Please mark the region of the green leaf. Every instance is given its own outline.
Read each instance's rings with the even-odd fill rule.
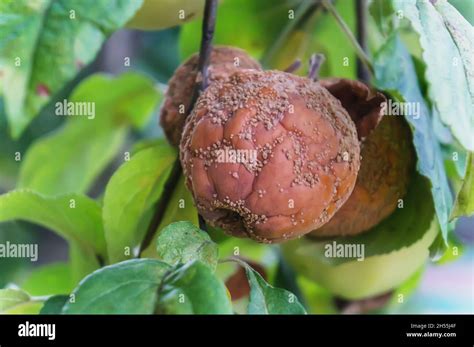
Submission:
[[[32,263],[28,258],[16,258],[8,257],[10,258],[0,257],[0,288],[4,288],[9,283],[17,283],[24,277]],[[30,244],[36,241],[32,234],[24,224],[19,222],[11,222],[0,223],[0,244],[6,244],[7,242],[19,244]]]
[[[208,265],[203,264],[199,261],[195,261],[184,265],[179,266],[168,276],[167,276],[161,289],[157,309],[157,313],[178,314],[230,314],[233,312],[231,302],[225,286],[215,275]]]
[[[64,306],[67,302],[69,300],[69,296],[67,295],[55,295],[46,300],[44,304],[39,313],[42,315],[55,314],[61,314]]]
[[[210,238],[208,234],[198,228],[190,222],[181,221],[171,224],[163,229],[160,233],[157,240],[157,248],[158,256],[164,261],[172,265],[183,264],[196,260],[200,260],[203,264],[207,265],[214,271],[216,268],[218,260],[218,246]]]
[[[43,305],[42,300],[38,300],[31,297],[25,292],[21,290],[17,289],[10,289],[0,289],[0,313],[7,314],[34,314],[38,313],[42,305]]]
[[[399,102],[410,102],[419,105],[420,112],[419,117],[405,116],[412,130],[414,146],[418,157],[417,170],[430,180],[433,199],[437,215],[445,242],[447,241],[448,227],[448,219],[453,201],[444,167],[441,151],[433,130],[429,110],[420,91],[413,62],[409,54],[398,35],[394,33],[377,53],[374,60],[374,65],[376,77],[376,86],[390,94]]]
[[[287,39],[282,43],[282,47],[271,56],[269,56],[267,66],[273,69],[285,70],[298,59],[301,61],[301,67],[296,71],[294,73],[302,76],[307,74],[308,62],[310,56],[316,52],[321,52],[322,48],[320,46],[316,50],[317,44],[311,45],[312,35],[307,31],[297,29],[290,33]],[[325,68],[324,63],[320,68]]]
[[[31,297],[25,292],[20,290],[14,289],[0,289],[0,312],[3,312],[11,308],[29,301]]]
[[[160,145],[165,145],[169,144],[167,140],[164,138],[144,138],[134,143],[131,149],[131,154],[132,156],[141,151],[147,148],[154,147]]]
[[[281,251],[279,248],[278,253],[279,259],[277,268],[274,280],[270,282],[277,287],[285,288],[295,294],[303,306],[306,307],[306,303],[301,289],[298,284],[297,279],[297,274],[283,256]]]
[[[473,152],[470,152],[464,150],[464,149],[457,146],[450,146],[451,151],[451,155],[450,160],[454,162],[455,170],[456,170],[457,178],[462,178],[463,180],[468,173],[467,166],[468,168],[468,162],[469,154]],[[453,155],[455,151],[457,154],[457,160],[454,160]]]
[[[156,250],[157,240],[160,231],[171,223],[179,221],[189,221],[198,226],[198,213],[194,205],[193,198],[191,194],[186,187],[184,182],[184,178],[182,175],[173,193],[162,220],[152,241],[148,247],[142,252],[142,257],[156,258],[157,254]]]
[[[473,58],[474,54],[474,28],[451,4],[444,0],[435,1],[435,7],[439,12],[442,17],[447,28],[453,40],[456,45],[462,60],[463,66],[469,89],[471,99],[471,103],[474,99],[474,62]],[[472,16],[474,13],[474,3],[471,2],[470,10]]]
[[[75,298],[74,302],[67,302],[63,309],[63,313],[72,314],[148,314],[154,313],[158,290],[164,275],[172,268],[164,262],[151,259],[134,259],[105,267],[96,271],[85,278],[73,292]]]
[[[349,78],[356,79],[356,55],[352,46],[349,40],[337,23],[335,19],[331,14],[324,12],[322,16],[318,17],[314,24],[314,28],[310,32],[312,38],[311,45],[308,50],[308,54],[317,53],[323,53],[326,59],[321,68],[321,76]],[[355,0],[349,0],[347,1],[336,1],[334,6],[348,27],[354,32],[356,27]]]
[[[302,76],[306,76],[309,68],[309,60],[311,55],[315,53],[323,53],[326,59],[322,65],[320,71],[321,76],[356,78],[355,69],[355,55],[353,47],[331,14],[324,12],[320,9],[300,27],[291,32],[283,43],[279,49],[272,48],[267,50],[262,60],[270,67],[275,69],[284,70],[289,66],[297,59],[301,59],[302,65],[295,73]],[[348,0],[344,2],[335,2],[336,9],[347,25],[354,30],[355,26],[355,7],[352,0]],[[335,46],[334,42],[339,42]],[[280,35],[280,32],[275,39]]]
[[[103,217],[109,257],[111,262],[116,262],[127,259],[124,251],[127,246],[132,251],[142,240],[147,228],[139,227],[139,223],[145,212],[151,208],[161,195],[163,188],[176,156],[174,148],[165,144],[159,144],[139,152],[121,166],[112,177],[106,187],[103,209]]]
[[[450,218],[451,220],[458,217],[472,215],[474,211],[474,153],[470,151],[468,159],[466,170],[466,174],[463,181],[460,191],[458,192]]]
[[[270,44],[276,39],[282,28],[288,21],[288,11],[291,9],[296,10],[297,6],[304,0],[284,0],[276,2],[273,0],[260,0],[256,1],[240,0],[233,0],[231,1],[223,1],[218,8],[218,13],[216,25],[217,29],[214,34],[214,40],[215,44],[221,44],[237,46],[249,52],[249,54],[259,57]],[[186,57],[199,50],[199,46],[201,31],[201,24],[198,20],[184,25],[183,24],[180,39],[180,50],[182,57]],[[239,28],[239,34],[235,35],[235,28]]]
[[[430,248],[430,256],[431,260],[436,262],[435,265],[444,265],[458,260],[464,256],[465,252],[469,246],[465,244],[459,240],[455,233],[450,233],[449,238],[449,244],[446,246],[443,241],[443,245],[444,247],[442,252],[432,254],[432,253],[438,251],[433,247],[437,247],[434,242],[432,246],[433,249]]]
[[[449,239],[448,237],[448,242],[446,242],[441,234],[437,234],[431,245],[429,247],[429,257],[431,261],[437,261],[443,257],[446,253],[448,249],[448,245]]]
[[[21,288],[32,295],[40,296],[47,295],[66,294],[71,292],[76,284],[73,281],[71,274],[71,266],[66,263],[54,263],[56,264],[46,265],[35,269],[25,280],[21,285]]]
[[[20,166],[20,162],[14,160],[16,152],[22,152],[23,148],[25,148],[25,141],[13,141],[8,134],[8,127],[5,116],[2,112],[2,108],[1,95],[0,96],[0,148],[2,149],[0,153],[0,190],[7,191],[15,188]],[[0,83],[1,85],[1,78]]]
[[[455,7],[463,16],[468,22],[470,25],[474,25],[474,3],[470,1],[462,0],[449,0],[449,3]]]
[[[78,73],[81,68],[93,60],[107,36],[124,25],[142,4],[142,0],[118,0],[114,1],[78,0],[66,2],[62,0],[43,0],[33,1],[21,0],[19,1],[1,1],[0,6],[0,65],[4,75],[3,92],[12,135],[17,138],[49,100],[51,95],[57,92]]]
[[[369,7],[369,12],[373,19],[377,27],[384,37],[388,36],[393,30],[394,26],[394,17],[395,13],[392,2],[391,0],[373,0]]]
[[[208,225],[208,232],[210,236],[218,245],[220,259],[225,259],[229,258],[233,259],[237,256],[239,260],[242,260],[251,264],[257,264],[263,268],[265,273],[265,279],[278,287],[283,287],[292,291],[292,289],[276,283],[278,276],[279,255],[275,248],[271,247],[267,244],[258,243],[248,238],[238,238],[225,235],[223,230]],[[216,275],[226,283],[234,276],[238,273],[245,276],[245,271],[241,272],[236,268],[236,264],[224,263],[216,267]],[[238,314],[245,314],[247,311],[247,298],[236,301],[233,297],[234,311]],[[228,288],[232,296],[232,288]],[[243,280],[240,277],[239,281]]]
[[[224,285],[207,266],[197,261],[175,267],[169,265],[161,261],[152,259],[133,259],[102,268],[85,278],[73,292],[74,302],[68,301],[63,308],[63,313],[74,314],[84,313],[93,314],[151,314],[156,312],[163,313],[195,313],[199,314],[220,313],[232,313],[232,308]]]
[[[332,245],[334,241],[339,245],[355,245],[360,244],[364,245],[364,258],[379,255],[388,254],[409,246],[415,243],[423,237],[430,229],[434,215],[434,209],[433,202],[430,196],[430,189],[428,179],[416,173],[411,178],[407,194],[403,199],[403,208],[398,208],[391,215],[369,231],[360,235],[335,238],[329,241],[313,242],[305,246],[304,253],[318,256],[319,260],[325,263],[335,265],[344,263],[354,261],[354,258],[344,257],[326,257],[325,252],[327,245]]]
[[[101,218],[101,208],[96,202],[89,198],[74,194],[66,195],[59,197],[47,197],[29,190],[16,190],[0,196],[0,222],[12,220],[23,220],[38,224],[54,231],[59,235],[66,239],[82,245],[86,248],[90,248],[96,251],[98,254],[105,255],[105,242]]]
[[[261,59],[263,64],[267,67],[277,69],[285,69],[297,59],[301,59],[303,65],[297,73],[306,74],[309,56],[314,53],[322,53],[327,57],[326,61],[322,66],[321,75],[336,76],[351,78],[355,78],[355,55],[352,47],[332,16],[319,9],[318,14],[310,18],[301,26],[294,27],[285,40],[279,40],[286,26],[297,19],[289,16],[297,15],[303,6],[306,13],[311,4],[306,0],[262,0],[256,1],[240,0],[222,1],[219,7],[214,42],[220,45],[229,45],[239,47],[247,51],[250,55]],[[198,51],[201,33],[199,21],[183,25],[180,35],[180,51],[182,57],[186,57]],[[353,0],[336,1],[335,7],[350,28],[355,28],[355,18]],[[239,27],[239,35],[235,35],[235,27]],[[347,58],[349,64],[344,64]]]
[[[244,263],[250,287],[250,294],[248,308],[248,314],[307,314],[303,306],[295,295],[288,291],[283,289],[273,287],[264,280],[260,274]]]
[[[52,230],[70,242],[70,251],[74,269],[74,280],[78,280],[98,266],[97,260],[98,255],[106,259],[106,248],[101,215],[101,208],[94,200],[80,195],[72,194],[56,197],[47,197],[29,190],[16,190],[0,196],[0,222],[15,220],[22,220],[38,224]]]
[[[160,95],[150,79],[137,74],[127,73],[114,78],[106,75],[97,74],[83,81],[74,91],[69,101],[78,103],[87,102],[95,106],[95,117],[90,119],[85,116],[72,116],[63,127],[40,139],[28,150],[21,169],[18,187],[29,188],[48,195],[55,195],[67,193],[85,193],[97,177],[112,160],[123,145],[128,128],[132,125],[138,128],[143,126],[159,101]]]
[[[408,19],[419,36],[420,43],[423,50],[423,59],[427,66],[426,75],[429,86],[428,91],[431,100],[438,111],[441,120],[450,128],[454,135],[467,150],[474,151],[474,140],[472,136],[474,129],[474,84],[473,79],[474,73],[472,61],[474,50],[472,43],[474,39],[473,28],[459,15],[454,15],[455,9],[444,4],[444,0],[438,0],[438,8],[442,10],[445,16],[443,19],[431,2],[418,0],[395,0],[395,6]],[[451,34],[446,25],[447,23],[452,29]],[[469,92],[471,86],[471,95]]]

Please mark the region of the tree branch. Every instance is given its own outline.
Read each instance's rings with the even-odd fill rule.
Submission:
[[[208,67],[212,50],[212,44],[215,28],[218,0],[206,0],[203,19],[201,43],[199,55],[198,70],[198,77],[195,85],[193,89],[193,93],[191,105],[188,110],[187,117],[189,116],[199,95],[208,85]],[[182,168],[178,157],[173,164],[172,169],[164,186],[163,192],[159,200],[155,205],[154,210],[154,214],[147,229],[145,236],[140,246],[140,254],[149,246],[162,220],[169,202],[182,174]],[[201,229],[206,230],[207,228],[204,219],[199,214],[199,225]]]
[[[208,87],[208,69],[212,47],[212,43],[215,30],[215,25],[217,13],[217,0],[206,0],[203,20],[202,33],[198,65],[198,73],[197,82],[193,90],[193,95],[190,109],[191,111],[200,93]]]
[[[356,10],[356,30],[357,40],[362,50],[367,53],[367,0],[356,0],[355,4]],[[370,80],[370,73],[366,67],[361,61],[360,59],[357,59],[357,76],[359,80],[367,84]]]

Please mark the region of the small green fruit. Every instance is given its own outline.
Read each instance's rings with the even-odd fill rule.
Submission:
[[[421,239],[409,246],[388,254],[368,257],[361,261],[356,260],[337,265],[332,265],[324,262],[322,254],[317,254],[315,250],[319,248],[313,246],[314,240],[303,238],[285,243],[282,247],[284,256],[297,272],[325,288],[335,295],[352,300],[357,300],[375,296],[396,288],[410,277],[425,263],[429,256],[429,248],[438,233],[438,223],[436,217],[432,222],[430,228]]]

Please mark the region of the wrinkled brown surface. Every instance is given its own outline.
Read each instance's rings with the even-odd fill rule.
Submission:
[[[364,140],[377,125],[382,118],[381,109],[382,103],[387,101],[383,94],[373,90],[363,83],[359,81],[339,78],[328,78],[320,81],[320,84],[330,91],[330,93],[338,99],[349,114],[356,125],[359,139]]]
[[[227,80],[215,82],[201,95],[185,127],[180,147],[180,157],[188,187],[191,191],[200,214],[210,223],[235,236],[246,236],[261,242],[279,242],[306,234],[327,222],[348,198],[355,184],[360,162],[360,150],[355,125],[339,102],[324,88],[308,79],[277,71],[240,70]],[[256,162],[219,162],[219,153],[225,150],[245,149],[257,151]]]
[[[194,86],[198,77],[197,71],[199,55],[194,53],[189,59],[179,66],[170,80],[163,105],[160,114],[160,123],[169,142],[174,146],[178,146],[181,138],[182,131],[184,127],[186,116],[189,112]],[[209,75],[210,82],[217,79],[226,78],[238,68],[251,69],[261,69],[261,65],[242,50],[232,47],[218,46],[213,48],[210,58]],[[180,112],[180,105],[184,105],[184,112]]]
[[[355,188],[347,201],[329,222],[311,233],[312,236],[328,236],[353,235],[369,230],[391,214],[397,207],[398,200],[405,195],[414,164],[414,154],[411,141],[411,133],[403,117],[391,116],[384,116],[378,125],[361,145],[361,164]]]

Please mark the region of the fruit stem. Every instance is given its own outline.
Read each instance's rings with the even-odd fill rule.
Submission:
[[[192,101],[186,116],[189,116],[199,95],[208,85],[208,68],[211,53],[217,15],[217,10],[218,0],[206,0],[205,4],[203,21],[201,42],[199,56],[198,69],[200,76],[194,87]],[[182,169],[180,161],[178,156],[173,164],[172,169],[164,186],[162,195],[157,203],[155,204],[154,213],[140,247],[139,255],[150,245],[157,230],[162,220],[169,202],[182,174]],[[205,221],[202,216],[198,215],[199,223],[199,227],[203,230],[207,231],[207,227]]]
[[[322,54],[316,54],[316,53],[311,55],[309,63],[310,70],[309,68],[308,78],[313,81],[317,81],[319,78],[319,71],[321,66],[324,62],[326,57]]]
[[[289,73],[294,73],[296,71],[300,68],[302,63],[300,59],[297,59],[289,66],[283,71]]]
[[[357,40],[362,50],[367,53],[367,0],[356,0],[355,4],[356,10],[356,30]],[[364,64],[362,64],[361,60],[357,58],[357,76],[359,80],[367,84],[370,80],[370,74],[368,70]]]
[[[360,60],[365,66],[372,76],[374,75],[374,70],[369,58],[366,54],[364,50],[359,44],[358,40],[354,36],[351,30],[329,0],[322,0],[323,5],[332,15],[353,46],[357,55]]]

